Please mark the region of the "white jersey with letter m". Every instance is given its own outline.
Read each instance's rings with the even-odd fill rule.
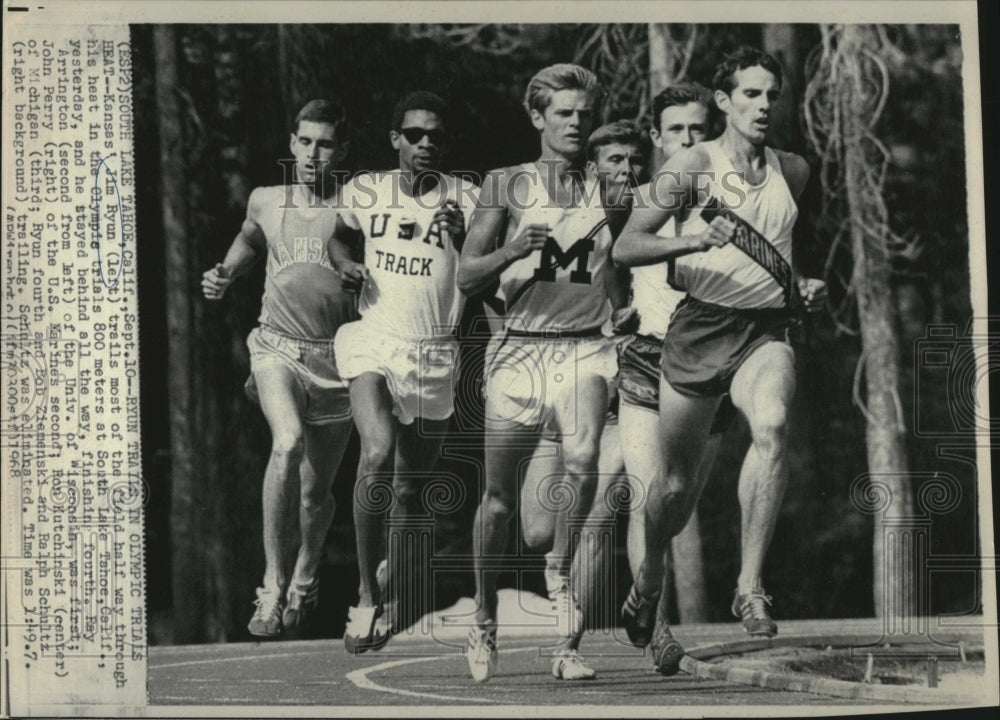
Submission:
[[[506,303],[506,327],[527,332],[574,332],[596,330],[610,317],[611,310],[605,285],[611,235],[596,183],[589,181],[583,185],[583,200],[578,206],[561,207],[551,198],[534,163],[521,166],[514,171],[523,175],[510,183],[527,191],[515,191],[518,203],[524,202],[518,222],[509,224],[505,242],[517,237],[528,224],[548,224],[550,232],[544,248],[516,261],[503,271],[500,277],[499,293]]]

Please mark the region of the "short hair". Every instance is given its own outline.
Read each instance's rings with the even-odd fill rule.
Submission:
[[[333,126],[335,137],[339,140],[345,139],[348,122],[345,108],[338,102],[325,99],[313,99],[305,104],[297,114],[292,132],[297,134],[301,122],[306,121],[329,124]]]
[[[579,90],[588,94],[596,102],[603,93],[600,84],[594,73],[578,65],[566,63],[558,63],[542,69],[531,78],[526,89],[523,105],[530,115],[531,109],[543,113],[550,103],[554,93],[563,90]]]
[[[712,100],[710,91],[699,83],[693,82],[684,82],[669,86],[664,89],[653,98],[652,109],[652,125],[658,132],[662,132],[660,124],[663,111],[669,107],[686,105],[690,103],[700,103],[710,110],[712,106]]]
[[[447,103],[442,97],[430,91],[418,90],[409,93],[398,101],[393,112],[392,123],[392,129],[397,131],[401,129],[406,112],[414,110],[424,110],[436,114],[446,124]]]
[[[597,156],[597,150],[601,147],[614,143],[632,145],[637,148],[640,144],[640,134],[637,125],[629,120],[620,120],[598,127],[590,136],[587,143],[586,154],[588,160],[594,161]]]
[[[783,80],[781,66],[773,56],[753,47],[741,46],[725,58],[722,63],[718,66],[713,79],[713,90],[720,90],[729,95],[735,87],[735,72],[752,67],[759,66],[773,74],[781,87]]]

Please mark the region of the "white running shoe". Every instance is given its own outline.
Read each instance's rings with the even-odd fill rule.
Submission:
[[[560,652],[553,657],[552,666],[552,675],[557,679],[573,681],[578,680],[588,680],[596,678],[596,671],[584,664],[583,659],[576,650],[568,649]]]
[[[494,622],[485,627],[474,625],[470,630],[467,643],[466,656],[474,682],[481,683],[488,681],[495,674],[498,660],[498,652],[496,636],[498,630]]]
[[[376,570],[376,583],[384,602],[387,589],[387,580],[388,566],[387,559],[382,559]]]
[[[556,615],[556,631],[558,636],[565,638],[578,636],[583,630],[584,619],[583,614],[575,595],[571,588],[570,584],[567,580],[551,597],[553,609]]]

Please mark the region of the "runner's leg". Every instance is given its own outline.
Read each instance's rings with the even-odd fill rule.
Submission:
[[[430,557],[423,555],[423,538],[410,536],[411,529],[406,526],[406,519],[432,516],[432,508],[427,506],[423,490],[432,476],[450,420],[431,420],[418,418],[408,425],[396,423],[395,467],[393,484],[397,500],[391,514],[386,583],[389,597],[384,599],[391,605],[389,621],[391,631],[396,632],[412,624],[430,609],[427,605],[432,589],[423,585],[432,579],[429,566]]]
[[[578,578],[580,606],[585,618],[584,627],[595,628],[605,628],[613,626],[616,607],[613,553],[615,548],[616,513],[621,511],[622,489],[616,489],[616,484],[624,481],[624,463],[622,455],[619,424],[606,424],[601,439],[598,466],[598,479],[594,498],[574,560],[574,576]]]
[[[272,364],[254,373],[261,408],[271,430],[272,446],[263,481],[263,539],[265,555],[264,587],[281,595],[285,590],[289,577],[285,562],[290,556],[292,545],[299,535],[294,521],[299,489],[299,468],[305,449],[304,429],[301,419],[304,403],[301,389],[291,369],[281,364]]]
[[[688,397],[677,392],[664,378],[660,380],[660,425],[662,474],[656,475],[650,485],[646,501],[644,534],[645,538],[645,557],[635,579],[635,586],[641,596],[652,597],[659,592],[662,585],[663,567],[662,559],[671,539],[683,529],[697,501],[704,478],[699,476],[698,470],[718,402],[718,397]]]
[[[554,405],[555,413],[562,436],[563,456],[566,472],[564,479],[567,501],[557,517],[553,547],[554,554],[563,558],[561,564],[564,576],[570,578],[569,587],[578,599],[583,592],[579,575],[571,571],[581,538],[588,537],[592,543],[596,530],[586,525],[593,505],[598,481],[598,462],[608,403],[607,381],[599,375],[586,375],[578,379],[576,386],[558,395]],[[558,649],[577,649],[583,629],[583,623],[568,617],[559,619],[566,622],[565,638]]]
[[[292,581],[294,585],[304,588],[315,580],[318,565],[321,559],[326,536],[333,519],[335,508],[331,487],[340,465],[350,437],[352,423],[349,417],[326,424],[305,426],[305,452],[300,468],[301,483],[299,517],[301,540]]]
[[[738,491],[742,514],[742,561],[737,590],[742,594],[762,587],[761,573],[764,557],[773,533],[781,501],[788,481],[787,448],[788,412],[796,386],[793,351],[786,343],[770,342],[755,350],[740,366],[733,379],[731,394],[734,405],[744,413],[749,423],[752,441],[742,468]]]
[[[377,566],[385,556],[384,538],[385,528],[385,508],[391,504],[387,501],[391,496],[394,458],[396,421],[392,413],[392,400],[384,376],[367,371],[350,382],[351,405],[360,440],[360,454],[354,496],[354,515],[360,579],[359,596],[359,607],[372,607],[380,602],[376,579]]]
[[[517,509],[519,476],[538,443],[538,428],[510,422],[501,426],[498,421],[488,419],[484,453],[486,487],[473,524],[473,547],[476,589],[476,622],[481,625],[496,621],[497,603],[496,583],[498,572],[490,567],[505,551],[510,523]],[[487,397],[486,418],[503,417],[499,412],[491,412],[491,401]]]

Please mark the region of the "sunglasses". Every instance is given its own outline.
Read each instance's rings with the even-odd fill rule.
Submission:
[[[426,135],[433,145],[439,146],[443,145],[448,139],[448,135],[444,130],[436,129],[427,130],[419,127],[402,128],[400,132],[405,138],[409,144],[414,145],[420,142]]]

